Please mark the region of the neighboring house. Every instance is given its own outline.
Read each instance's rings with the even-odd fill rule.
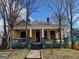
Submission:
[[[58,28],[59,30],[59,25],[57,24],[52,24],[48,21],[46,22],[30,22],[28,26],[28,35],[29,33],[28,37],[31,38],[32,38],[32,42],[40,42],[42,39],[43,38],[47,41],[51,41],[53,39],[59,40],[59,32]],[[13,29],[13,37],[14,41],[18,41],[16,40],[20,39],[26,38],[26,21],[22,20],[16,24]],[[62,39],[67,37],[67,27],[69,26],[65,25],[62,25],[62,28],[61,33]]]
[[[73,29],[73,37],[75,37],[79,38],[79,30],[77,29]]]

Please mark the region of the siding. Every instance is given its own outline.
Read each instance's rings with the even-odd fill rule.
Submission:
[[[20,31],[13,31],[13,39],[19,38],[20,36]]]

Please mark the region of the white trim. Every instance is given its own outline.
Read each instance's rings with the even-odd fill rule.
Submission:
[[[42,38],[44,38],[44,29],[42,29]]]
[[[32,38],[32,29],[30,27],[30,38]]]
[[[29,28],[34,29],[38,29],[36,30],[41,29],[58,29],[60,27],[56,26],[28,26],[27,30],[28,29],[31,29]],[[25,26],[19,27],[20,26],[16,26],[12,29],[16,30],[20,29],[20,30],[24,29],[25,31],[26,27]],[[65,27],[62,27],[63,30]]]

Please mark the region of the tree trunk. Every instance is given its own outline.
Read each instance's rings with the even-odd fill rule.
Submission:
[[[71,47],[73,50],[73,40],[72,29],[72,24],[70,24],[70,36],[72,44],[71,42]]]
[[[8,41],[8,48],[10,48],[10,32],[9,31],[11,30],[8,29],[7,41]]]
[[[26,43],[28,39],[28,31],[27,26],[28,28],[28,22],[26,20]]]
[[[7,38],[7,33],[6,26],[6,22],[4,18],[4,32]]]
[[[27,12],[26,19],[26,42],[27,42],[29,37],[28,36],[28,26],[29,24],[28,23],[29,17]]]
[[[2,45],[1,43],[2,49],[7,49],[7,44],[8,46],[7,41],[4,33],[2,39]]]
[[[2,47],[3,49],[7,49],[8,43],[7,38],[7,34],[6,25],[5,16],[3,22],[4,20],[4,34],[2,40]]]
[[[29,0],[26,0],[26,42],[27,42],[29,37],[28,36],[28,26],[29,14],[30,10],[29,12],[30,6],[31,5],[27,3],[29,3]],[[27,6],[27,4],[28,4],[28,5]]]
[[[12,27],[9,31],[10,35],[9,36],[9,47],[11,51],[12,48]]]
[[[62,42],[61,33],[61,20],[59,20],[59,34],[60,44],[60,48],[62,46]]]

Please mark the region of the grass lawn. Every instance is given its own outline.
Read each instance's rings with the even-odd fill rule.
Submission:
[[[27,54],[28,56],[29,50],[25,49],[17,49],[15,50],[0,50],[0,56],[5,56],[10,58],[8,59],[24,59],[25,56],[26,58]]]
[[[12,51],[10,50],[0,50],[0,56],[9,56],[10,55]]]
[[[45,49],[43,50],[42,51],[43,57],[46,59],[50,59],[48,58],[53,59],[79,59],[78,56],[79,58],[79,51],[74,50],[70,49]]]

